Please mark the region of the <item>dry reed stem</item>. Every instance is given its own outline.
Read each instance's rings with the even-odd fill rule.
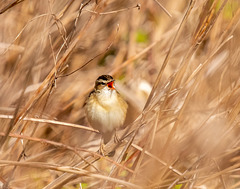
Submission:
[[[99,133],[99,131],[89,127],[76,124],[64,122],[53,120],[46,119],[32,118],[25,117],[24,119],[23,117],[23,121],[28,121],[42,123],[47,123],[55,125],[70,127],[81,129],[84,129],[85,130],[94,132]],[[0,115],[0,118],[5,119],[13,119],[13,116],[11,115]]]
[[[50,1],[39,2],[23,2],[19,4],[5,4],[0,11],[0,19],[4,21],[0,27],[1,57],[0,76],[1,94],[0,103],[1,139],[2,143],[0,161],[1,165],[0,184],[14,188],[45,188],[76,187],[75,183],[86,183],[89,187],[170,188],[178,187],[185,188],[235,188],[239,186],[238,178],[240,158],[238,154],[240,141],[239,130],[240,93],[239,88],[239,47],[238,43],[240,7],[236,0],[192,1],[187,2],[165,1],[99,1]],[[84,99],[98,74],[113,74],[119,82],[131,105],[134,104],[132,112],[138,111],[143,103],[146,107],[134,122],[130,122],[126,128],[116,132],[122,143],[117,144],[111,140],[106,146],[106,153],[116,150],[115,157],[102,157],[97,150],[99,135],[97,131],[87,126],[83,107]],[[144,83],[153,86],[152,91],[143,91],[139,86]],[[117,34],[113,32],[119,23]],[[130,117],[138,116],[128,113]],[[34,86],[39,86],[34,92]],[[32,175],[38,175],[36,180]],[[28,157],[23,158],[24,152]]]
[[[49,169],[73,174],[84,175],[99,179],[107,180],[113,182],[114,182],[125,185],[125,186],[133,188],[141,188],[141,187],[131,183],[118,179],[111,178],[103,175],[92,173],[83,169],[75,168],[77,167],[64,166],[53,164],[44,163],[36,162],[24,162],[12,161],[0,160],[0,164],[2,164],[2,166],[7,166],[11,165],[20,166],[31,167],[43,169]]]
[[[158,76],[155,82],[151,92],[149,96],[147,101],[143,110],[143,115],[144,113],[144,111],[148,106],[151,101],[156,89],[156,88],[159,84],[164,70],[167,64],[173,48],[177,40],[182,27],[186,21],[187,18],[190,13],[192,8],[193,8],[195,1],[193,1],[191,0],[185,14],[175,35],[168,52],[166,57],[158,74]],[[136,172],[138,172],[139,167],[142,162],[144,153],[142,153],[141,153],[136,166],[135,169]],[[138,129],[137,128],[132,137],[132,142],[138,131]],[[144,152],[147,147],[147,145],[145,145],[143,151]],[[133,175],[133,179],[135,179],[135,176],[137,175]],[[141,117],[144,118],[144,117],[145,116]],[[148,144],[148,141],[147,142]]]

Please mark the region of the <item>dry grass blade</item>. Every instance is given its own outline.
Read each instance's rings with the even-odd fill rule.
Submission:
[[[24,1],[25,0],[15,0],[13,1],[1,9],[0,10],[0,14],[2,14],[8,10],[9,9],[20,3]]]
[[[168,166],[169,165],[165,162],[161,160],[156,156],[147,151],[144,151],[144,153],[154,159],[160,163],[165,166],[167,166],[168,169],[172,170],[173,172],[180,176],[184,176],[182,175],[184,174],[179,171],[175,169],[171,166]],[[134,144],[132,144],[132,146],[140,151],[142,151],[144,150],[140,147]]]
[[[188,8],[185,14],[175,35],[168,52],[166,57],[160,70],[158,74],[158,76],[156,80],[149,96],[144,108],[143,112],[144,114],[144,111],[148,106],[151,101],[154,94],[159,84],[164,70],[167,64],[170,57],[172,51],[177,40],[179,35],[182,28],[182,27],[186,21],[188,16],[194,5],[195,1],[190,1]],[[138,172],[138,170],[141,164],[143,159],[144,153],[141,153],[137,163],[136,166],[136,172]],[[132,142],[138,131],[138,129],[137,128],[132,137]],[[145,148],[147,148],[147,145],[145,145],[143,151],[144,152],[145,152]],[[133,177],[133,179],[135,179],[134,176],[136,176],[135,174]],[[144,119],[144,116],[141,118]],[[147,141],[146,141],[147,143],[149,142]]]
[[[168,10],[167,12],[167,10],[158,0],[154,0],[161,8],[171,19],[172,17],[172,16],[169,12]]]
[[[74,174],[83,175],[89,176],[94,178],[106,180],[113,182],[118,183],[131,188],[141,188],[141,187],[131,183],[118,179],[111,178],[106,176],[93,173],[90,172],[85,170],[73,167],[57,165],[55,164],[51,164],[35,162],[20,162],[12,161],[0,160],[0,164],[3,166],[15,165],[16,166],[23,166],[32,168],[49,169],[57,171],[65,172]]]
[[[63,56],[57,63],[52,70],[48,75],[44,81],[43,81],[41,86],[37,89],[32,98],[33,99],[30,99],[23,111],[20,113],[19,117],[16,122],[24,117],[33,105],[35,101],[36,101],[45,93],[49,86],[53,85],[53,84],[55,77],[55,70],[59,70],[59,69],[65,62],[75,47],[78,42],[81,38],[83,34],[83,32],[85,32],[87,27],[90,25],[94,18],[92,17],[86,25],[84,29],[81,31],[79,33],[76,39],[71,43],[69,47],[66,51]]]
[[[70,127],[81,129],[84,129],[85,130],[94,132],[99,133],[99,131],[95,130],[94,129],[89,127],[76,124],[63,122],[54,120],[43,119],[35,118],[30,118],[27,117],[23,118],[23,121],[28,121],[42,123],[47,123],[55,125],[65,126]],[[14,117],[10,115],[0,115],[0,118],[5,119],[13,119]]]
[[[239,77],[240,63],[240,49],[239,45],[240,31],[240,4],[238,0],[228,0],[178,1],[170,0],[134,1],[122,0],[102,1],[86,0],[82,1],[66,0],[18,1],[14,0],[3,2],[0,6],[1,33],[0,40],[0,121],[1,125],[0,140],[0,186],[7,188],[42,188],[46,189],[61,188],[179,188],[238,188],[239,184],[240,108],[240,81]],[[116,81],[116,88],[129,104],[125,126],[117,131],[116,135],[120,142],[111,139],[104,147],[105,153],[113,156],[104,158],[99,152],[101,134],[90,126],[86,119],[84,106],[87,94],[93,89],[95,79],[104,74],[112,74]]]
[[[98,14],[96,15],[101,15],[116,14],[122,12],[124,12],[128,10],[130,10],[136,8],[139,10],[140,10],[141,6],[142,5],[138,4],[135,6],[126,8],[114,11],[102,12],[98,12],[89,10],[85,10],[91,13]]]
[[[181,31],[182,27],[186,21],[194,5],[195,1],[196,0],[191,0],[182,20],[176,34],[173,39],[173,40],[169,49],[166,57],[165,58],[161,68],[159,72],[156,80],[153,87],[151,92],[145,105],[144,109],[146,109],[148,106],[153,96],[157,86],[158,86],[161,80],[164,70],[165,69],[171,54],[175,44],[178,38]]]

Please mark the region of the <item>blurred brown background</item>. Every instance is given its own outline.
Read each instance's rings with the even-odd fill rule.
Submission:
[[[119,1],[115,0],[81,1],[46,0],[38,1],[25,0],[0,1],[0,113],[1,133],[0,144],[1,148],[0,159],[0,186],[7,188],[81,188],[194,188],[236,188],[240,186],[239,167],[240,163],[239,148],[239,120],[240,100],[239,93],[240,47],[240,29],[239,25],[240,9],[239,0],[209,0],[189,1],[177,0]],[[104,157],[95,161],[88,160],[98,149],[100,135],[90,129],[86,130],[88,126],[83,107],[85,99],[93,87],[97,77],[103,74],[112,74],[116,80],[117,89],[125,98],[130,105],[125,126],[138,131],[125,157],[119,162],[120,152],[133,135],[129,135],[118,150],[114,157]],[[79,167],[86,172],[76,173],[77,177],[62,181],[63,175],[71,172],[76,164],[83,159],[91,165]]]

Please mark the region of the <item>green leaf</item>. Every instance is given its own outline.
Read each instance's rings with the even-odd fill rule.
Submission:
[[[136,34],[136,42],[140,43],[144,43],[148,42],[148,35],[145,31],[141,30],[138,30]]]
[[[87,189],[88,185],[87,183],[81,183],[81,185],[82,189]]]
[[[183,184],[177,184],[179,185],[175,185],[173,189],[181,189],[182,185]]]
[[[225,7],[224,10],[223,14],[224,18],[228,19],[232,19],[233,16],[235,11],[236,11],[239,5],[236,1],[232,1],[234,2],[228,2]]]

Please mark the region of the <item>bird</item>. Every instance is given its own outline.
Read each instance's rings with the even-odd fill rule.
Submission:
[[[101,75],[96,79],[94,89],[90,93],[87,98],[85,104],[85,110],[87,119],[90,125],[95,129],[99,131],[102,137],[100,148],[102,154],[104,150],[104,145],[108,143],[116,133],[115,134],[116,130],[123,126],[126,117],[128,105],[127,103],[117,90],[116,91],[115,81],[111,75]]]

